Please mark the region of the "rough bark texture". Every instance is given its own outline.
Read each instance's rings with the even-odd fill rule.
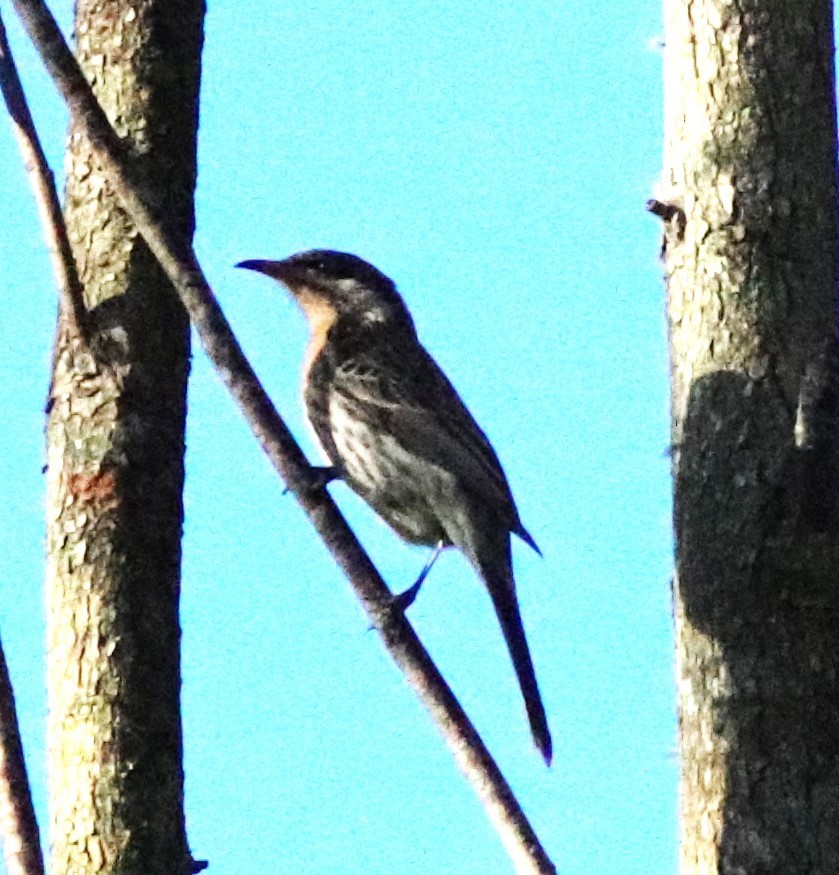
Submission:
[[[193,870],[184,832],[178,611],[186,385],[189,361],[189,330],[186,316],[158,266],[109,191],[84,138],[71,131],[67,160],[66,215],[69,235],[92,317],[92,352],[84,349],[59,326],[48,422],[48,570],[47,574],[50,808],[53,873],[185,873]],[[204,10],[202,0],[78,0],[75,27],[78,57],[112,123],[128,143],[144,180],[148,202],[178,235],[192,235],[200,54]]]
[[[836,178],[832,8],[827,0],[665,0],[666,198],[685,211],[668,223],[665,246],[671,348],[677,573],[674,590],[681,753],[681,873],[797,874],[839,873],[839,557],[836,534],[837,466],[836,439]]]

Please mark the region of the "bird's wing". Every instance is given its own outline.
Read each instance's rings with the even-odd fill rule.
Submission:
[[[337,364],[333,376],[332,389],[374,428],[387,430],[405,449],[453,474],[461,488],[495,511],[517,533],[521,525],[507,481],[497,457],[489,442],[440,368],[420,345],[399,348],[378,343],[375,347],[356,350]]]

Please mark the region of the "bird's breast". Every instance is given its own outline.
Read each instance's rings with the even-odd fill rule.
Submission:
[[[396,437],[389,433],[385,422],[374,422],[348,400],[333,396],[329,403],[328,414],[332,440],[348,484],[401,536],[412,543],[434,544],[447,539],[436,510],[441,497],[452,488],[451,476],[442,469],[419,458],[404,448]]]

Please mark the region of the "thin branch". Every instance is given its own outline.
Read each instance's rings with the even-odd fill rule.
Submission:
[[[55,185],[55,180],[44,153],[28,106],[7,39],[2,17],[0,17],[0,87],[10,116],[39,213],[59,290],[60,305],[68,328],[86,343],[88,339],[88,320],[80,281],[67,236],[67,231]]]
[[[168,276],[196,328],[204,348],[278,473],[290,487],[339,566],[343,569],[390,654],[436,722],[458,764],[479,797],[517,869],[520,873],[552,873],[556,871],[490,754],[401,611],[394,609],[391,593],[327,493],[316,485],[308,462],[257,379],[211,291],[189,243],[174,239],[154,218],[138,193],[142,187],[132,182],[132,168],[122,144],[108,122],[51,15],[41,0],[13,0],[16,10],[72,114],[78,129],[87,136],[112,188]]]
[[[3,843],[4,861],[8,875],[44,875],[44,866],[38,831],[24,759],[12,688],[3,650],[0,642],[0,837]]]

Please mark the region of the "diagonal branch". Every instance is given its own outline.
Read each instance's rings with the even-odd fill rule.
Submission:
[[[0,837],[3,843],[5,867],[8,875],[44,875],[44,865],[40,845],[38,828],[33,807],[17,720],[13,693],[3,650],[0,642]]]
[[[403,614],[393,607],[392,595],[328,494],[317,485],[308,462],[256,377],[221,310],[187,241],[173,239],[155,220],[139,195],[127,153],[95,98],[43,0],[14,0],[15,7],[80,129],[90,141],[108,181],[169,278],[198,333],[203,346],[275,469],[289,486],[348,579],[389,652],[437,724],[460,767],[478,795],[519,873],[552,873],[556,872],[495,762]]]
[[[3,22],[0,16],[0,88],[8,110],[38,208],[58,287],[62,313],[69,328],[84,341],[88,341],[88,322],[81,285],[67,235],[67,231],[56,190],[54,177],[42,148],[22,87],[7,39]]]

